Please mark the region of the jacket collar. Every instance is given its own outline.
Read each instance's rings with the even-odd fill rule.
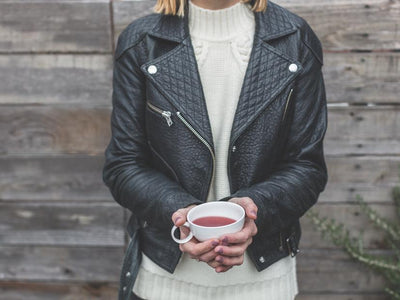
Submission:
[[[294,59],[289,57],[266,42],[270,40],[280,38],[296,31],[296,27],[291,21],[287,11],[269,0],[266,12],[255,12],[256,25],[252,49],[240,94],[231,132],[231,145],[247,127],[285,88],[302,70],[301,64]],[[158,38],[175,42],[179,44],[173,49],[157,58],[149,60],[140,67],[149,79],[186,119],[192,126],[209,144],[213,148],[213,138],[206,103],[194,52],[189,34],[188,19],[188,5],[186,5],[185,17],[170,16],[162,15],[158,24],[148,33]],[[150,74],[147,68],[153,64],[160,70],[155,74]],[[298,66],[297,73],[290,72],[288,66],[294,63]]]
[[[291,21],[285,10],[274,2],[268,1],[268,6],[265,12],[254,12],[256,24],[255,33],[255,37],[257,37],[264,41],[268,41],[274,39],[287,35],[296,31],[296,26]],[[158,24],[151,30],[150,34],[159,38],[174,41],[179,43],[184,41],[189,36],[188,17],[188,5],[186,5],[184,17],[171,16],[167,15],[162,16]]]

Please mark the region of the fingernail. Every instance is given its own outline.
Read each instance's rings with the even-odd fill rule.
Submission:
[[[225,237],[222,239],[222,243],[228,243],[228,239],[229,238]]]
[[[221,248],[222,249],[218,249],[217,253],[222,254],[223,254],[223,249]]]
[[[222,263],[223,262],[223,258],[221,257],[217,257],[216,260],[217,262]]]
[[[217,241],[212,241],[212,243],[211,243],[213,247],[215,247],[220,243]]]
[[[181,218],[181,217],[177,217],[174,221],[175,225]]]
[[[253,215],[256,217],[257,215],[256,211],[252,210],[251,213]]]

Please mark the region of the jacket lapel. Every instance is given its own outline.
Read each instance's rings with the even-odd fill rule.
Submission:
[[[186,6],[185,17],[183,18],[175,16],[162,16],[160,21],[150,33],[150,35],[163,39],[177,42],[178,44],[174,49],[157,58],[146,63],[142,67],[146,74],[146,69],[151,65],[155,65],[158,70],[156,74],[150,75],[150,78],[158,88],[192,126],[209,144],[213,149],[213,141],[209,119],[204,95],[195,55],[189,34],[188,23],[188,6]]]
[[[232,127],[231,136],[231,145],[246,128],[276,97],[297,75],[301,71],[302,67],[299,62],[287,57],[282,53],[272,46],[268,44],[268,41],[282,37],[292,33],[297,30],[293,23],[289,19],[286,10],[272,2],[268,0],[268,6],[266,12],[261,12],[255,13],[256,26],[254,39],[251,54],[245,75]],[[296,72],[291,72],[288,67],[292,64],[296,64],[297,68]]]
[[[240,134],[257,116],[294,78],[301,69],[301,64],[287,57],[266,42],[287,35],[296,31],[295,27],[290,21],[284,10],[279,6],[269,1],[267,11],[255,13],[256,26],[253,45],[248,65],[241,90],[232,128],[231,141],[236,139]],[[182,114],[213,148],[213,139],[203,90],[195,56],[189,33],[188,22],[188,6],[187,4],[184,18],[173,16],[162,16],[159,22],[149,34],[158,38],[172,41],[178,44],[174,49],[142,65],[142,70],[164,95]],[[158,73],[148,74],[147,70],[150,65],[155,65]],[[297,72],[289,72],[289,65],[295,63],[298,67]]]

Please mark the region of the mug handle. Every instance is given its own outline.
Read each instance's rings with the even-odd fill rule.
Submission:
[[[191,240],[193,236],[193,234],[190,230],[189,232],[189,234],[186,238],[182,239],[177,239],[174,234],[176,229],[178,228],[180,228],[174,225],[171,230],[171,235],[174,241],[180,244],[183,244]],[[184,226],[190,229],[190,224],[187,222],[186,222],[181,226]]]

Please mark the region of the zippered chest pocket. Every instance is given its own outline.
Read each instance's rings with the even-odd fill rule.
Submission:
[[[148,101],[147,102],[147,108],[152,112],[157,114],[165,120],[166,124],[170,127],[172,126],[174,122],[173,123],[172,116],[172,112],[167,110],[164,110],[152,104]]]

